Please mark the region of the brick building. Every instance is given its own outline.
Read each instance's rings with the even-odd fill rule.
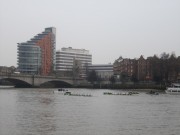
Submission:
[[[121,57],[115,61],[113,66],[114,74],[114,75],[119,76],[121,76],[122,73],[124,73],[130,78],[135,78],[139,81],[152,81],[159,82],[164,81],[175,82],[180,80],[180,57],[177,58],[173,57],[167,59],[163,59],[159,58],[155,55],[153,57],[149,57],[146,59],[141,55],[139,59],[124,59]]]
[[[113,65],[113,69],[115,77],[116,76],[121,76],[122,73],[126,73],[128,78],[130,78],[134,75],[136,74],[137,70],[137,61],[135,59],[131,59],[127,58],[124,59],[121,57],[115,61]]]

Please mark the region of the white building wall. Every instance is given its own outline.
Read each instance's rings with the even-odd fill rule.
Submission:
[[[67,48],[62,48],[61,50],[57,51],[56,52],[56,70],[59,71],[72,71],[73,67],[73,61],[76,60],[80,61],[82,64],[82,69],[85,70],[85,65],[91,65],[92,63],[92,56],[89,52],[88,50],[82,49],[74,49],[71,47]],[[84,72],[86,71],[82,71]]]

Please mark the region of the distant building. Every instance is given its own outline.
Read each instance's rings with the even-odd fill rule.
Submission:
[[[28,43],[22,43],[18,45],[18,69],[21,73],[34,74],[38,74],[38,73],[41,68],[41,49],[40,47],[35,45],[36,44]]]
[[[138,65],[137,79],[140,80],[144,81],[146,79],[147,71],[147,66],[146,59],[144,59],[142,55],[141,55],[139,59],[138,58],[138,62],[137,67]]]
[[[4,66],[0,66],[0,75],[6,75],[13,74],[15,72],[16,68],[14,66],[8,67]]]
[[[94,70],[97,74],[100,79],[101,77],[101,80],[109,81],[110,77],[114,76],[113,75],[113,65],[111,64],[94,64],[92,65],[88,65],[87,70],[88,68],[88,72],[90,72]]]
[[[132,76],[136,74],[137,70],[137,61],[135,59],[123,58],[121,57],[115,61],[113,65],[114,75],[118,78],[120,78],[123,73],[125,73],[127,76],[127,78],[131,78]]]
[[[141,55],[139,59],[137,61],[137,70],[138,68],[137,73],[137,79],[140,81],[151,81],[152,79],[152,75],[153,77],[152,72],[152,59],[154,58],[150,57],[146,58],[148,59],[143,59],[145,58]],[[155,70],[159,70],[160,67],[159,67]]]
[[[33,38],[26,42],[22,43],[18,43],[18,71],[22,73],[32,74],[36,74],[47,75],[51,74],[54,69],[55,71],[55,62],[56,38],[56,29],[53,27],[49,27],[51,28],[45,28],[45,31],[37,35]]]
[[[86,76],[86,65],[91,65],[92,63],[92,56],[88,50],[82,49],[74,49],[71,47],[67,47],[69,48],[63,48],[60,50],[56,52],[56,71],[59,72],[63,72],[61,73],[68,72],[73,72],[73,67],[77,69],[77,65],[73,65],[76,63],[77,63],[80,65],[78,66],[81,71],[79,71],[79,77],[85,78]],[[80,62],[77,62],[78,61]]]
[[[124,81],[128,81],[131,78],[132,81],[149,82],[153,82],[151,81],[158,82],[165,82],[163,81],[170,82],[176,82],[180,81],[180,56],[178,57],[176,57],[172,55],[168,58],[159,58],[155,55],[152,57],[147,57],[147,59],[145,59],[141,54],[140,58],[136,59],[131,59],[119,57],[117,60],[116,59],[113,65],[114,74],[117,78],[121,79],[122,74],[123,76],[126,80]]]

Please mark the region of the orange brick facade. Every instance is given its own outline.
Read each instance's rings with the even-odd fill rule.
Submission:
[[[52,52],[53,54],[52,50],[51,37],[52,37],[50,32],[49,34],[44,36],[42,39],[38,40],[36,44],[41,47],[42,52],[42,56],[41,59],[42,57],[41,71],[41,75],[47,75],[51,73],[52,69],[52,63],[53,65],[52,56]]]

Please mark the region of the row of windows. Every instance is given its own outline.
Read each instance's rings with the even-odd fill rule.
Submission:
[[[90,65],[92,66],[87,66],[91,68],[91,67],[94,68],[101,68],[108,67],[113,68],[113,65],[96,65],[98,66],[94,65]]]
[[[65,61],[69,61],[73,62],[74,60],[81,61],[87,61],[92,62],[92,59],[80,59],[74,58],[76,59],[72,58],[56,58],[56,61],[63,61],[61,62]]]
[[[73,64],[73,61],[56,61],[56,64]],[[90,65],[91,63],[91,61],[81,61],[80,60],[81,64],[86,65]]]
[[[64,61],[73,62],[74,59],[68,58],[61,58],[60,60],[56,59],[56,61]],[[91,62],[91,59],[76,59],[80,61]]]
[[[30,69],[20,69],[18,70],[22,73],[36,73],[37,71],[38,70]]]
[[[75,53],[63,52],[56,52],[57,56],[62,54],[69,55],[75,55],[88,56],[92,57],[92,55],[91,54],[87,54]]]
[[[23,66],[19,66],[18,69],[31,70],[37,70],[38,68],[39,67],[35,67]]]
[[[42,60],[41,59],[33,58],[28,59],[27,57],[20,57],[22,58],[18,58],[18,62],[21,63],[41,63]]]
[[[19,59],[18,62],[21,63],[39,63],[40,65],[41,61],[42,60],[32,59]]]
[[[113,71],[113,69],[90,69],[86,68],[89,70],[101,71],[105,72],[108,71],[106,72]]]
[[[63,64],[56,64],[57,68],[59,66],[73,66],[73,63],[67,63]]]
[[[41,51],[18,51],[18,54],[27,54],[25,53],[32,54],[41,54]]]
[[[68,65],[63,65],[56,67],[59,68],[72,68],[74,67],[70,65],[66,66]]]
[[[68,71],[66,70],[72,71],[72,68],[68,68],[56,67],[56,70]]]
[[[89,69],[113,69],[113,67],[96,67],[88,66]]]
[[[73,62],[63,62],[65,63],[61,62],[56,62],[56,66],[65,65],[63,66],[68,65],[73,65]],[[90,63],[85,62],[81,62],[82,66],[86,66],[86,64],[92,64],[89,62]],[[107,69],[112,69],[110,68],[104,68]],[[91,67],[91,69],[92,69],[92,68]],[[97,69],[97,68],[96,67],[96,69]],[[101,69],[102,69],[102,68],[101,67]]]
[[[66,61],[56,60],[57,65],[58,64],[63,63],[72,64],[74,62],[70,61]]]
[[[28,66],[26,67],[31,66],[40,66],[40,64],[36,63],[18,63],[19,66]]]
[[[19,53],[18,56],[23,57],[40,57],[42,55],[38,53]]]
[[[21,71],[27,71],[32,70],[30,71],[35,71],[39,70],[35,67],[33,68],[27,67],[19,67],[18,70]]]
[[[38,73],[37,71],[19,71],[22,73],[33,74],[31,75],[35,74],[39,74]]]
[[[18,54],[21,54],[19,53],[24,54],[28,53],[35,54],[41,54],[41,51],[34,51],[28,50],[30,51],[18,51]]]
[[[38,46],[34,47],[36,46],[32,47],[27,47],[29,46],[25,47],[21,47],[23,46],[17,48],[19,49],[17,50],[22,51],[40,51],[42,49]]]
[[[27,59],[34,60],[38,60],[36,59],[41,60],[41,57],[37,57],[33,56],[35,57],[30,57],[26,56],[22,55],[24,56],[18,56],[19,61],[20,59],[24,59],[29,60]]]
[[[67,58],[69,59],[65,58],[60,58],[62,59],[56,59],[57,62],[73,62],[75,60],[80,61],[84,62],[82,61],[87,62],[92,62],[92,60],[90,59],[71,59]]]
[[[91,61],[93,59],[89,58],[79,58],[75,57],[77,58],[71,57],[63,57],[57,58],[56,56],[56,60],[75,60],[73,59],[80,60],[87,60]]]
[[[22,46],[18,46],[18,50],[28,50],[26,49],[33,50],[40,50],[41,48],[39,46],[35,45],[26,45]]]
[[[61,66],[73,66],[73,63],[56,63],[56,67]],[[86,67],[86,63],[81,63],[82,68],[83,67]]]
[[[66,57],[75,58],[73,57],[78,58],[89,58],[89,59],[93,57],[90,56],[86,57],[88,56],[76,55],[55,55],[58,57]]]
[[[66,68],[72,69],[74,67],[72,66],[66,66],[62,65],[55,68],[64,69],[68,69]],[[81,67],[80,66],[81,70],[86,70],[86,68]]]

